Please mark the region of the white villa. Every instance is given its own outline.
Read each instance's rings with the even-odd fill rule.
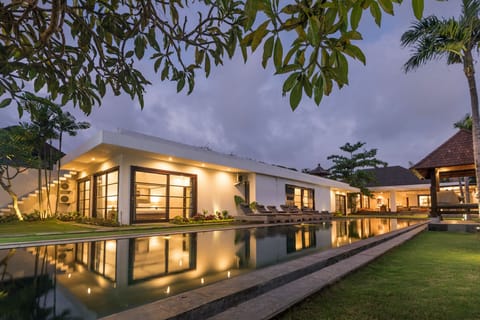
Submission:
[[[226,211],[233,216],[242,214],[236,206],[234,196],[240,196],[248,202],[254,201],[266,205],[290,204],[330,212],[346,212],[346,193],[351,192],[358,192],[358,189],[341,182],[247,159],[212,151],[205,148],[195,147],[129,131],[120,130],[116,132],[101,131],[77,149],[62,159],[62,169],[70,173],[60,183],[60,212],[78,212],[83,216],[116,219],[122,224],[132,224],[148,222],[165,222],[177,216],[191,217],[198,213],[212,213]],[[27,208],[24,204],[23,211],[30,212],[35,208]],[[7,203],[0,203],[1,208]]]

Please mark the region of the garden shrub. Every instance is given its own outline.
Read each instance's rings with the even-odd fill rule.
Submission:
[[[205,216],[203,214],[199,214],[199,213],[192,217],[192,220],[195,221],[200,222],[198,221],[203,221],[205,220]]]
[[[12,214],[7,214],[9,215],[0,216],[0,223],[7,223],[11,222],[18,221],[18,219],[16,215]]]

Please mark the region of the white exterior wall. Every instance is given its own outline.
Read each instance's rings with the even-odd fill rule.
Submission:
[[[229,214],[235,214],[236,210],[234,200],[234,195],[238,195],[243,196],[235,186],[236,178],[236,173],[216,170],[170,162],[166,162],[147,158],[140,158],[134,155],[125,155],[123,165],[129,172],[129,176],[131,166],[135,166],[166,171],[197,175],[197,212],[201,214],[203,210],[207,210],[209,214],[215,213],[217,211],[228,210]],[[130,187],[130,182],[128,182],[128,190]]]
[[[237,195],[244,197],[240,189],[235,186],[236,178],[236,173],[216,170],[170,162],[161,161],[153,159],[125,153],[117,156],[111,161],[105,162],[101,164],[92,166],[87,170],[80,173],[78,177],[79,179],[119,166],[119,172],[118,214],[120,224],[130,224],[130,209],[131,167],[133,166],[151,169],[195,175],[197,176],[197,212],[202,213],[205,209],[210,214],[227,209],[230,215],[236,215],[237,211],[234,200],[234,196]]]
[[[315,209],[320,210],[324,210],[331,211],[330,188],[325,186],[321,186],[303,182],[276,177],[258,174],[256,174],[255,183],[256,187],[255,192],[255,201],[256,201],[264,205],[273,205],[278,206],[286,203],[286,192],[285,185],[289,184],[295,186],[314,189],[315,203]]]
[[[266,205],[275,205],[284,204],[286,200],[285,185],[289,184],[300,187],[311,188],[315,190],[315,206],[317,210],[325,210],[332,211],[334,207],[331,198],[333,192],[339,191],[359,191],[347,184],[247,159],[219,153],[201,148],[189,146],[158,138],[120,130],[114,133],[102,131],[77,149],[75,153],[69,154],[64,161],[63,169],[80,172],[78,179],[119,166],[119,185],[118,214],[121,224],[130,224],[130,209],[131,167],[134,166],[193,175],[197,176],[197,199],[196,206],[199,213],[205,210],[209,213],[226,210],[232,215],[240,214],[235,206],[234,197],[236,195],[246,198],[244,183],[237,184],[237,174],[241,174],[247,177],[249,184],[249,202],[256,201]],[[106,161],[99,164],[99,159]]]

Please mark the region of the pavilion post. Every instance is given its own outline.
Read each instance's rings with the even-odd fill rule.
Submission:
[[[436,170],[435,168],[431,168],[429,173],[431,184],[430,188],[431,204],[431,216],[435,217],[438,216],[438,203],[437,199],[438,183],[439,183],[438,179],[438,175],[436,174]]]

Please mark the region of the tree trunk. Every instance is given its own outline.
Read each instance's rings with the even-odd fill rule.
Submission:
[[[471,203],[470,194],[470,189],[469,189],[470,187],[469,183],[470,177],[466,177],[465,181],[465,185],[466,195],[465,193],[466,199],[466,203]]]
[[[59,136],[59,152],[60,154],[57,163],[57,180],[58,182],[56,190],[56,194],[55,211],[55,215],[58,215],[59,200],[60,194],[60,174],[62,147],[62,137],[63,133],[60,129]]]
[[[43,204],[42,185],[42,173],[41,164],[40,165],[38,168],[38,192],[38,209],[40,213],[40,214],[43,218]],[[41,161],[39,162],[41,163]]]
[[[463,182],[462,184],[463,177],[458,177],[458,182],[459,186],[460,196],[462,203],[465,203],[465,196],[463,186]]]
[[[16,215],[19,220],[22,221],[24,220],[18,205],[18,197],[14,191],[12,190],[11,185],[7,184],[0,180],[0,184],[5,191],[9,194],[12,199],[13,207]]]
[[[479,199],[480,185],[480,150],[479,146],[480,138],[480,119],[479,108],[478,93],[477,93],[473,59],[471,50],[466,50],[464,60],[464,72],[467,78],[469,88],[471,103],[472,125],[472,130],[473,150],[475,166],[476,184],[477,184],[476,197],[478,204],[479,216],[480,218],[480,203]]]

